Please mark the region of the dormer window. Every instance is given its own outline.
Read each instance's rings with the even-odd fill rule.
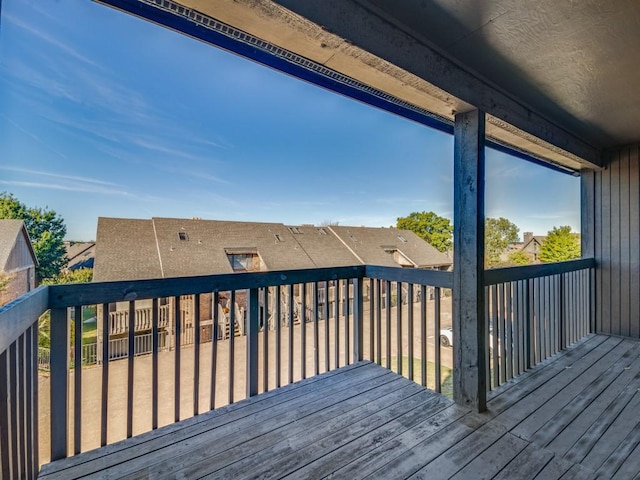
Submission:
[[[178,232],[178,236],[180,241],[187,241],[189,240],[187,232],[186,232],[180,231],[182,232]]]
[[[224,249],[228,259],[234,272],[244,272],[259,271],[262,269],[263,263],[256,249],[252,248],[245,249],[241,248],[235,249]]]
[[[327,235],[327,233],[325,229],[326,228],[317,228],[318,233],[322,235]]]

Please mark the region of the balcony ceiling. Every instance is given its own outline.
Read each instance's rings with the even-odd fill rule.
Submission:
[[[635,0],[526,1],[522,0],[309,0],[179,0],[181,5],[227,24],[425,110],[446,122],[452,122],[454,113],[467,110],[473,105],[488,112],[487,135],[499,143],[509,145],[554,163],[578,169],[584,166],[602,165],[602,149],[640,141],[640,56],[640,4]],[[132,6],[153,0],[104,0],[104,2],[146,17]]]

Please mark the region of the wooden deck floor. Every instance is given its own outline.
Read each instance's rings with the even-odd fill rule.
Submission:
[[[489,411],[480,415],[457,406],[445,397],[426,390],[408,380],[371,363],[364,362],[324,374],[125,441],[44,466],[40,479],[93,477],[106,478],[325,478],[374,478],[539,479],[640,478],[640,342],[594,334],[490,394]]]

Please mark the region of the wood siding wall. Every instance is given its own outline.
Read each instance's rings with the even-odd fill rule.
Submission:
[[[608,154],[610,163],[607,168],[585,178],[593,178],[594,199],[593,210],[594,255],[597,262],[597,268],[595,284],[596,296],[595,310],[596,316],[596,331],[605,333],[640,338],[640,189],[639,144],[621,148]]]
[[[22,232],[19,232],[16,242],[8,257],[5,267],[5,271],[9,272],[27,267],[35,266],[34,261],[32,256],[26,239]]]

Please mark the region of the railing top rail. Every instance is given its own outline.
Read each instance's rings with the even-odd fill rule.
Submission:
[[[21,335],[48,309],[49,293],[49,286],[42,286],[1,307],[0,308],[0,353],[2,353]]]
[[[432,286],[444,288],[453,288],[453,272],[437,270],[411,269],[391,267],[366,265],[365,268],[365,277],[370,278]]]
[[[359,265],[340,267],[278,271],[237,273],[175,278],[74,284],[50,286],[49,304],[50,308],[62,308],[76,306],[174,296],[192,294],[246,289],[302,283],[317,282],[364,277],[365,266]]]
[[[590,258],[581,259],[554,263],[534,265],[530,265],[518,267],[510,267],[491,269],[484,271],[484,285],[488,286],[502,283],[554,275],[596,267],[595,259]]]

